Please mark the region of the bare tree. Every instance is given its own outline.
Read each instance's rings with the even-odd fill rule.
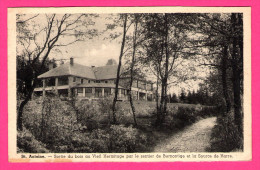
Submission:
[[[17,16],[18,42],[22,47],[22,51],[30,68],[33,75],[31,82],[32,86],[31,87],[25,96],[24,100],[21,103],[18,110],[17,122],[17,126],[19,130],[23,130],[23,123],[22,119],[24,106],[27,104],[30,99],[37,84],[38,76],[40,74],[51,51],[63,46],[67,46],[82,40],[87,37],[95,36],[95,30],[86,29],[88,26],[95,24],[90,20],[88,15],[84,14],[67,14],[61,15],[54,14],[50,15],[36,15],[29,18],[31,19],[21,20],[21,16]],[[36,67],[37,62],[40,63],[40,67]],[[25,26],[27,28],[20,29]],[[72,38],[66,38],[67,37],[74,37]],[[28,23],[29,20],[32,23]],[[46,23],[43,21],[46,20]]]
[[[135,112],[135,108],[132,97],[132,86],[134,75],[134,71],[135,59],[137,44],[137,39],[138,25],[138,21],[139,17],[136,13],[134,16],[134,27],[133,42],[133,46],[132,57],[130,69],[130,75],[129,92],[129,99],[133,115],[134,123],[137,127],[137,124]]]
[[[122,58],[124,54],[124,50],[126,37],[127,29],[127,14],[122,14],[123,24],[123,33],[122,37],[121,48],[119,58],[119,62],[117,70],[117,76],[116,81],[115,94],[112,107],[113,117],[113,123],[115,124],[117,123],[116,116],[116,103],[118,99],[118,89],[120,77],[120,71],[122,62]]]
[[[146,19],[144,26],[147,32],[145,33],[147,40],[144,44],[144,46],[146,53],[146,57],[144,61],[153,71],[155,76],[157,77],[157,85],[160,81],[160,98],[159,102],[159,106],[157,106],[157,118],[156,123],[159,127],[163,124],[167,111],[167,101],[168,85],[170,84],[169,80],[173,75],[175,77],[177,60],[183,58],[187,55],[184,49],[185,44],[187,36],[185,30],[187,29],[183,26],[182,19],[182,15],[176,14],[155,14],[147,15],[145,21]],[[158,85],[157,90],[158,92]]]

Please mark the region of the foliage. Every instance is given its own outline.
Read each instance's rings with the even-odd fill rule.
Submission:
[[[126,127],[122,125],[110,125],[112,126],[107,129],[96,129],[94,130],[90,133],[77,133],[73,135],[73,139],[72,144],[73,152],[77,151],[78,152],[89,152],[106,153],[110,152],[115,153],[115,152],[122,153],[129,152],[140,151],[145,148],[145,145],[147,141],[146,138],[145,134],[142,133],[137,129],[130,126]]]
[[[18,152],[39,153],[49,153],[49,151],[50,150],[46,149],[46,145],[39,141],[35,139],[35,138],[29,130],[25,129],[22,130],[24,131],[18,131],[17,138],[17,142]]]
[[[20,95],[20,99],[25,97],[26,95],[32,87],[32,82],[31,82],[33,78],[33,72],[29,62],[25,58],[25,56],[17,56],[17,61],[16,59],[17,65],[17,69],[16,67],[17,73],[17,93],[19,97]],[[39,75],[48,71],[48,66],[51,61],[48,59],[46,59],[46,61],[44,64],[42,69],[40,69],[41,65],[40,61],[37,60],[34,65],[35,69],[39,70]],[[38,85],[40,85],[41,80],[36,80]],[[56,63],[53,64],[56,65]]]
[[[170,102],[171,103],[178,103],[178,98],[176,94],[172,94],[169,96]]]
[[[166,126],[170,126],[170,128],[175,128],[180,129],[190,124],[194,123],[197,119],[196,120],[195,109],[193,108],[189,108],[179,107],[177,111],[177,112],[168,113],[168,116],[167,116],[169,124],[167,125],[166,123]]]
[[[210,107],[197,105],[197,107],[178,107],[178,109],[176,110],[168,111],[165,122],[165,127],[173,129],[181,129],[188,125],[189,125],[202,118],[204,118],[212,116],[216,116],[218,113],[218,109],[215,107]]]
[[[36,107],[38,106],[32,103],[32,105],[36,108],[29,111],[26,111],[23,117],[24,124],[26,128],[32,132],[36,139],[40,140],[48,146],[68,144],[71,140],[71,135],[77,126],[75,126],[77,122],[76,114],[70,106],[66,102],[62,101],[58,98],[54,97],[47,97],[41,102],[42,108]]]
[[[240,150],[243,150],[243,136],[239,135],[242,133],[239,133],[238,129],[231,117],[226,116],[228,117],[219,116],[217,120],[217,123],[213,129],[211,136],[211,145],[209,149],[207,149],[211,152],[228,152]]]
[[[183,89],[182,92],[180,94],[179,101],[176,95],[174,94],[170,95],[169,97],[170,103],[177,103],[178,101],[181,103],[196,104],[198,104],[210,106],[215,106],[220,104],[221,102],[221,96],[222,95],[218,94],[222,92],[209,92],[210,90],[208,89],[211,89],[207,87],[206,88],[204,84],[200,84],[200,87],[195,93],[194,89],[191,93],[190,90],[187,94]]]
[[[184,90],[182,90],[180,96],[180,101],[184,103],[187,103],[186,99],[186,95]]]
[[[140,132],[139,130],[130,126],[129,127],[125,127],[122,125],[112,125],[110,129],[111,131],[110,136],[112,151],[115,152],[133,152],[139,150],[137,151],[142,151],[143,148],[145,148],[145,145],[147,141],[145,135],[141,133]]]
[[[133,120],[129,103],[123,102],[118,103],[117,108],[117,117],[120,124],[116,125],[110,125],[108,119],[109,114],[112,112],[112,101],[110,98],[96,101],[77,101],[74,109],[68,101],[63,101],[54,96],[51,96],[42,101],[41,100],[31,101],[25,108],[24,120],[26,128],[33,138],[39,141],[40,145],[38,148],[46,148],[51,152],[62,153],[67,152],[90,153],[99,152],[103,153],[114,152],[144,152],[149,150],[156,141],[158,137],[152,135],[152,131],[156,129],[155,127],[151,126],[155,116],[154,113],[155,102],[149,102],[139,101],[135,103],[138,115],[137,116],[139,123],[137,127],[132,127]],[[179,130],[199,119],[201,117],[207,117],[209,113],[213,113],[214,107],[207,107],[198,105],[178,104],[169,104],[168,106],[171,111],[167,113],[166,122],[164,128],[170,130],[172,129]],[[29,140],[25,137],[19,137],[19,147],[23,153],[31,150],[34,152],[41,152],[34,149],[37,148],[38,144],[34,142],[29,142],[34,140]],[[44,120],[41,119],[43,115]]]
[[[76,104],[77,118],[77,123],[81,124],[81,125],[86,127],[88,130],[92,130],[98,128],[98,123],[102,123],[103,122],[107,119],[107,115],[106,112],[102,112],[98,110],[98,106],[97,103],[89,101],[86,101],[82,100]]]

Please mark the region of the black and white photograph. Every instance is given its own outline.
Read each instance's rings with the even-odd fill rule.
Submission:
[[[170,161],[215,160],[251,159],[251,123],[250,60],[250,8],[197,8],[191,11],[162,7],[96,8],[96,11],[87,7],[78,9],[73,7],[61,9],[29,8],[13,9],[12,14],[14,20],[8,29],[11,36],[8,59],[9,66],[8,70],[9,74],[12,102],[9,106],[9,132],[11,140],[12,153],[20,158],[50,159],[61,158],[71,159],[105,161],[104,159],[149,161],[162,160]],[[244,155],[240,159],[239,154]]]

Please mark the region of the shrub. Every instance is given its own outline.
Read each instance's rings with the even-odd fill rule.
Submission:
[[[144,149],[147,142],[146,136],[143,134],[137,129],[132,127],[133,126],[125,127],[122,125],[112,125],[110,129],[111,133],[110,134],[110,139],[112,144],[110,146],[112,151],[115,152],[130,152],[141,151]]]
[[[77,104],[76,108],[77,116],[77,122],[84,126],[89,130],[97,129],[99,126],[100,120],[105,118],[104,117],[98,110],[98,107],[96,103],[95,102],[87,101],[81,101]]]
[[[171,109],[171,111],[168,111],[165,120],[165,125],[167,128],[176,129],[180,129],[195,122],[196,121],[201,118],[207,118],[205,117],[215,116],[219,113],[219,109],[216,107],[201,106],[193,107],[180,106],[176,108],[178,109]]]
[[[175,118],[180,120],[186,124],[190,124],[195,122],[197,117],[196,113],[195,108],[189,108],[179,107],[179,108],[176,114],[172,116]]]
[[[166,117],[165,120],[165,125],[167,128],[174,129],[179,129],[183,128],[188,125],[193,123],[198,119],[197,112],[195,109],[196,108],[188,107],[179,107],[177,111],[175,110],[171,111],[173,112],[168,112]]]
[[[204,118],[212,116],[216,116],[220,114],[221,112],[220,107],[210,106],[205,106],[203,107],[202,107],[198,114],[199,116]]]
[[[92,152],[92,148],[90,146],[90,142],[91,142],[89,137],[89,133],[76,132],[70,135],[72,135],[72,140],[70,146],[68,148],[68,152],[83,153],[87,153]]]
[[[93,131],[90,136],[90,145],[93,153],[94,152],[105,153],[109,152],[110,148],[110,131],[103,130],[99,129],[97,129]]]
[[[112,116],[112,105],[113,99],[111,98],[103,98],[105,99],[100,99],[96,101],[79,101],[77,105],[76,106],[76,110],[78,113],[78,117],[79,123],[84,124],[82,125],[87,126],[88,130],[92,130],[100,128],[103,125],[107,125],[111,122]],[[120,122],[126,120],[128,116],[127,109],[123,109],[118,103],[116,106],[117,115],[116,113],[117,120]]]
[[[122,125],[112,125],[111,127],[105,130],[100,129],[96,129],[94,130],[90,133],[79,133],[73,134],[72,143],[69,152],[88,152],[105,153],[112,152],[110,153],[116,152],[120,153],[128,152],[132,152],[145,150],[147,141],[145,134],[141,133],[138,129],[131,127],[126,127]]]
[[[108,123],[107,118],[110,113],[111,115],[111,108],[112,102],[106,99],[93,102],[79,102],[72,106],[70,101],[62,101],[56,97],[46,97],[41,103],[31,102],[26,108],[23,119],[25,127],[32,133],[30,137],[41,141],[40,143],[51,151],[56,153],[73,152],[91,153],[92,152],[131,152],[144,150],[147,141],[146,136],[137,129],[130,126],[126,127],[122,125],[117,125],[107,126],[104,130],[100,124],[104,123]],[[133,116],[127,110],[117,105],[117,118],[120,123],[128,121]],[[18,136],[19,140],[20,151],[29,151],[34,150],[30,143],[31,139],[27,140],[27,138]],[[38,149],[34,152],[40,152]]]
[[[132,123],[133,123],[133,118],[132,114],[131,109],[130,107],[126,107],[125,102],[117,102],[116,105],[116,118],[118,123],[128,125]],[[108,120],[110,123],[113,118],[112,117],[112,112],[113,98],[109,97],[111,98],[105,98],[101,100],[98,101],[99,108],[99,112],[106,115],[103,120],[103,122],[105,122],[104,120]]]
[[[17,142],[18,152],[22,152],[22,153],[26,152],[33,153],[49,153],[49,151],[50,150],[46,149],[46,145],[39,141],[35,139],[35,138],[28,130],[24,128],[23,131],[18,131],[17,138]]]
[[[98,101],[98,102],[99,109],[98,110],[99,114],[102,114],[102,119],[100,119],[101,123],[106,124],[110,122],[112,118],[112,111],[113,99],[112,97],[108,97],[103,99],[102,99]],[[118,105],[116,105],[116,109],[118,110],[120,109]]]
[[[24,124],[26,128],[32,132],[36,139],[40,140],[48,146],[46,147],[52,147],[65,145],[71,143],[71,135],[75,129],[75,126],[77,122],[76,114],[70,106],[69,104],[55,97],[46,97],[42,103],[42,107],[37,106],[42,110],[33,109],[25,112],[23,119],[24,119]]]
[[[209,151],[214,152],[228,152],[236,150],[243,150],[243,136],[239,135],[242,133],[239,133],[237,128],[232,118],[228,116],[224,117],[220,116],[217,120],[217,123],[213,129],[211,136],[211,144],[210,148],[208,148]]]

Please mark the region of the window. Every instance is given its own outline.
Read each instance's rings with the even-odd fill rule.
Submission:
[[[93,97],[92,90],[92,88],[85,88],[85,97]]]
[[[68,85],[68,77],[59,77],[58,80],[58,84],[59,86],[64,85]]]
[[[96,83],[100,83],[100,80],[96,80]]]
[[[138,81],[138,88],[142,89],[146,89],[146,84],[147,83],[143,82]]]
[[[81,84],[83,84],[84,80],[85,79],[81,79]]]
[[[102,97],[102,88],[95,88],[95,97]]]
[[[105,81],[105,83],[108,83],[108,81]]]
[[[68,89],[60,89],[59,91],[58,89],[58,94],[62,97],[68,97]]]
[[[46,85],[49,86],[55,86],[55,78],[50,78],[46,79]]]
[[[111,88],[104,88],[104,95],[107,96],[111,95]]]
[[[73,82],[76,82],[76,77],[73,77]]]
[[[85,93],[92,93],[92,88],[86,88],[85,91]]]
[[[83,93],[83,88],[78,88],[78,93]]]
[[[152,84],[148,83],[150,84],[147,84],[147,90],[150,90],[151,92],[152,88]]]
[[[88,80],[88,83],[90,83],[90,80]]]
[[[40,80],[39,83],[36,84],[36,87],[43,87],[43,80]]]

